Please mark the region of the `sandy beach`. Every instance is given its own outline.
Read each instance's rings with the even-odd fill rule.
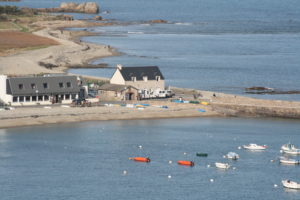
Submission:
[[[86,65],[90,60],[103,57],[112,56],[118,53],[106,45],[99,45],[73,41],[77,36],[75,32],[63,30],[61,29],[68,27],[84,27],[94,25],[102,25],[99,23],[90,23],[78,20],[70,21],[41,21],[34,24],[39,27],[48,27],[32,33],[35,35],[50,39],[55,41],[59,44],[45,48],[43,48],[36,50],[23,51],[13,55],[0,57],[0,74],[21,75],[47,73],[64,73],[71,65]],[[50,69],[40,65],[42,63],[54,66]]]
[[[65,123],[85,121],[108,120],[116,120],[147,119],[169,118],[188,117],[204,117],[222,116],[222,115],[212,110],[212,107],[203,105],[173,103],[166,101],[144,101],[141,103],[147,103],[151,105],[142,109],[127,107],[123,107],[118,104],[112,104],[108,106],[78,107],[58,106],[36,107],[20,107],[13,110],[4,110],[0,111],[0,128],[16,127],[20,126],[37,125],[59,123]],[[161,108],[161,105],[168,106],[168,108]],[[199,109],[205,110],[205,112],[199,112]],[[130,102],[131,104],[136,102]]]
[[[207,102],[208,105],[185,103],[174,103],[167,99],[160,100],[136,102],[132,101],[128,102],[122,102],[122,104],[128,104],[132,105],[136,103],[150,104],[142,110],[135,107],[126,107],[120,106],[120,103],[111,104],[104,106],[103,102],[100,104],[89,107],[72,107],[69,105],[62,105],[30,107],[17,107],[13,110],[0,110],[0,128],[4,128],[24,126],[75,122],[105,120],[122,120],[145,119],[172,118],[195,117],[264,117],[296,119],[300,119],[300,102],[265,100],[214,92],[189,89],[173,88],[175,92],[186,100],[194,100],[194,93],[201,94],[202,96],[199,102]],[[169,108],[161,108],[166,105]]]

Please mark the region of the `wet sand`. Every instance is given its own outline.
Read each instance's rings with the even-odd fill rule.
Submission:
[[[0,111],[0,128],[17,127],[22,126],[37,125],[61,123],[65,123],[86,121],[107,120],[115,120],[148,119],[168,118],[191,117],[206,117],[223,116],[212,110],[211,106],[188,104],[182,104],[160,101],[144,101],[141,103],[148,103],[152,106],[146,107],[143,109],[123,107],[118,105],[110,106],[76,107],[46,106],[48,107],[20,107],[13,110],[4,110]],[[158,106],[167,105],[167,109]],[[206,111],[204,112],[199,112],[198,108]]]

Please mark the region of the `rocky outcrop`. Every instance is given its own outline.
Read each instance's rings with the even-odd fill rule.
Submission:
[[[37,10],[40,12],[61,12],[78,13],[82,13],[95,14],[99,12],[99,7],[97,3],[93,2],[89,2],[77,4],[78,3],[71,2],[65,3],[67,2],[62,2],[64,3],[61,3],[60,7],[56,8],[38,8]]]
[[[100,21],[103,19],[101,16],[97,16],[93,17],[93,20]]]
[[[157,20],[150,20],[149,23],[168,23],[168,21],[160,19],[155,19]]]
[[[93,13],[91,14],[98,13],[99,11],[99,6],[94,2],[89,2],[78,4],[71,2],[68,3],[62,2],[59,8],[69,12],[73,12],[88,13]]]

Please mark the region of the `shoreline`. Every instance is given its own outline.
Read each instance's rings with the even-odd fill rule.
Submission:
[[[167,101],[143,101],[137,103],[149,103],[155,106],[142,110],[134,108],[126,108],[118,106],[110,107],[99,106],[93,107],[73,107],[65,108],[58,105],[52,106],[50,110],[43,107],[18,107],[14,110],[5,111],[0,111],[0,129],[5,128],[50,124],[54,124],[89,121],[118,120],[153,119],[197,117],[266,117],[277,118],[300,119],[300,101],[267,100],[214,92],[183,88],[172,87],[177,96],[181,96],[186,100],[200,100],[209,102],[209,105],[193,104],[180,104]],[[92,23],[80,20],[72,21],[47,21],[37,22],[39,27],[48,26],[32,34],[52,39],[60,43],[59,45],[49,47],[37,50],[24,51],[10,56],[0,57],[0,73],[5,74],[22,75],[44,73],[64,73],[75,65],[81,68],[87,68],[89,62],[93,60],[105,57],[121,55],[116,49],[112,48],[108,45],[102,45],[82,42],[79,38],[83,36],[95,35],[86,31],[80,31],[64,30],[67,28],[84,27],[100,25],[104,23]],[[48,69],[39,65],[40,60],[41,61],[59,66],[52,69]],[[83,77],[91,79],[108,81],[109,78],[80,75]],[[195,99],[193,95],[201,93],[201,99]],[[168,105],[169,109],[157,108],[156,106]],[[199,108],[205,110],[205,112],[199,112]],[[137,102],[127,102],[131,104]]]
[[[116,106],[104,106],[82,107],[72,107],[50,106],[46,109],[45,107],[18,107],[14,110],[10,110],[0,111],[0,128],[10,128],[14,127],[38,125],[49,124],[57,124],[74,122],[95,121],[120,120],[154,119],[173,118],[202,117],[222,117],[223,115],[213,110],[210,106],[190,104],[179,104],[166,101],[143,101],[143,103],[148,103],[152,106],[146,107],[142,110],[135,108],[123,107],[115,105]],[[163,105],[167,105],[168,109],[158,107]],[[199,112],[198,109],[202,109],[207,112]],[[129,102],[131,104],[138,102]]]
[[[300,102],[285,101],[277,100],[265,100],[233,95],[222,93],[216,93],[208,91],[204,91],[189,89],[171,88],[187,100],[196,100],[192,97],[195,93],[201,93],[202,97],[197,101],[207,101],[208,105],[185,103],[175,103],[168,100],[151,100],[139,102],[123,102],[121,103],[133,104],[138,103],[149,104],[151,105],[141,110],[137,108],[127,107],[120,106],[120,103],[109,105],[95,105],[91,107],[76,107],[57,105],[42,107],[44,106],[28,107],[16,107],[15,110],[4,110],[0,111],[0,129],[25,126],[31,126],[47,124],[56,124],[76,122],[95,121],[120,120],[156,119],[162,119],[202,117],[223,117],[258,118],[287,119],[291,119],[300,120]],[[168,109],[161,108],[166,105]]]
[[[79,37],[92,35],[94,34],[86,31],[81,31],[63,30],[69,28],[99,26],[107,26],[112,24],[110,23],[103,23],[89,22],[81,20],[67,21],[55,20],[57,21],[40,21],[33,24],[39,27],[48,27],[34,32],[33,34],[42,37],[52,39],[60,44],[36,50],[22,51],[12,55],[0,57],[0,74],[17,75],[23,75],[45,73],[65,73],[73,65],[82,68],[88,68],[90,61],[105,57],[121,55],[116,49],[112,48],[108,45],[102,45],[84,42],[80,41]],[[52,66],[47,68],[48,65]],[[44,65],[42,67],[40,63]],[[10,66],[9,68],[5,66]]]

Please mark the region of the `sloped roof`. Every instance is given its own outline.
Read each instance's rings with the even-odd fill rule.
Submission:
[[[8,86],[7,91],[9,94],[16,95],[27,95],[48,94],[52,94],[73,93],[77,93],[80,91],[80,87],[76,76],[71,76],[66,75],[62,76],[49,76],[27,77],[12,77],[8,78]],[[44,83],[47,83],[48,88],[44,88]],[[63,87],[59,87],[59,83],[63,83]],[[68,81],[71,85],[69,88],[67,85]],[[19,88],[19,85],[23,85],[22,89]],[[35,84],[35,88],[32,87],[32,84]]]
[[[132,80],[131,77],[136,77],[136,80],[143,80],[143,77],[146,76],[148,77],[148,80],[156,80],[156,76],[160,76],[160,80],[164,80],[164,78],[158,66],[144,66],[142,67],[122,67],[120,71],[125,81],[130,81]]]
[[[125,85],[113,84],[107,83],[99,87],[99,90],[110,91],[115,91],[119,92],[127,89],[128,88],[132,88],[138,90],[138,89],[132,86]]]

